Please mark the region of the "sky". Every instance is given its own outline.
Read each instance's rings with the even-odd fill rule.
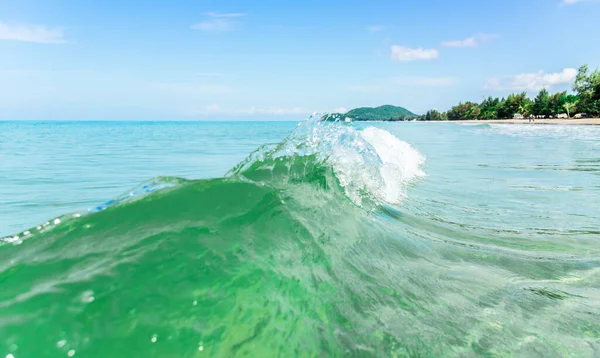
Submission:
[[[416,113],[423,113],[429,109],[445,110],[461,101],[478,101],[489,95],[501,97],[515,91],[528,91],[533,97],[540,88],[556,91],[569,90],[579,65],[588,64],[592,69],[600,66],[599,26],[600,0],[350,0],[256,1],[224,0],[215,1],[187,0],[153,1],[123,0],[0,0],[0,120],[299,120],[315,112],[335,112],[363,106],[400,105]]]

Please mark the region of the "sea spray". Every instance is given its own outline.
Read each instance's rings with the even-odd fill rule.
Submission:
[[[244,171],[250,167],[259,167],[270,170],[275,162],[285,158],[288,168],[295,159],[312,157],[315,162],[332,168],[338,181],[352,201],[359,205],[368,202],[397,204],[405,197],[408,184],[424,174],[421,167],[425,159],[416,149],[384,130],[372,127],[361,130],[357,130],[350,126],[333,123],[316,121],[311,118],[300,123],[293,133],[280,144],[261,147],[228,174],[244,177]]]

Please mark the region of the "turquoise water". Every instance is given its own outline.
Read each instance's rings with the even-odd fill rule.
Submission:
[[[29,357],[84,356],[88,357],[319,356],[562,356],[591,357],[600,355],[600,128],[590,126],[460,125],[449,123],[363,123],[359,124],[287,123],[40,123],[0,122],[0,235],[6,235],[0,253],[0,356]]]
[[[291,122],[200,122],[162,122],[0,122],[0,235],[8,235],[44,222],[54,216],[95,207],[154,177],[172,176],[196,179],[221,176],[263,143],[281,141],[298,124]]]

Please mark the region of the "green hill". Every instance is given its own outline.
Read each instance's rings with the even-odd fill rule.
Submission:
[[[356,108],[346,113],[345,116],[351,118],[356,121],[388,121],[409,120],[417,117],[417,115],[402,107],[390,105],[383,105],[375,108],[367,107]]]
[[[340,114],[336,113],[328,115],[322,119],[329,120],[342,120],[346,118],[350,118],[354,121],[397,121],[410,120],[418,117],[417,115],[402,107],[390,105],[383,105],[375,108],[369,107],[363,107],[354,109],[344,114]]]

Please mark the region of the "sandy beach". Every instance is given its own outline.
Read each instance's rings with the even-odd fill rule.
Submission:
[[[536,119],[534,124],[543,124],[566,125],[600,125],[600,118],[585,118],[583,119]],[[474,123],[515,124],[530,124],[528,119],[499,119],[495,120],[466,120],[452,121],[458,123]]]

